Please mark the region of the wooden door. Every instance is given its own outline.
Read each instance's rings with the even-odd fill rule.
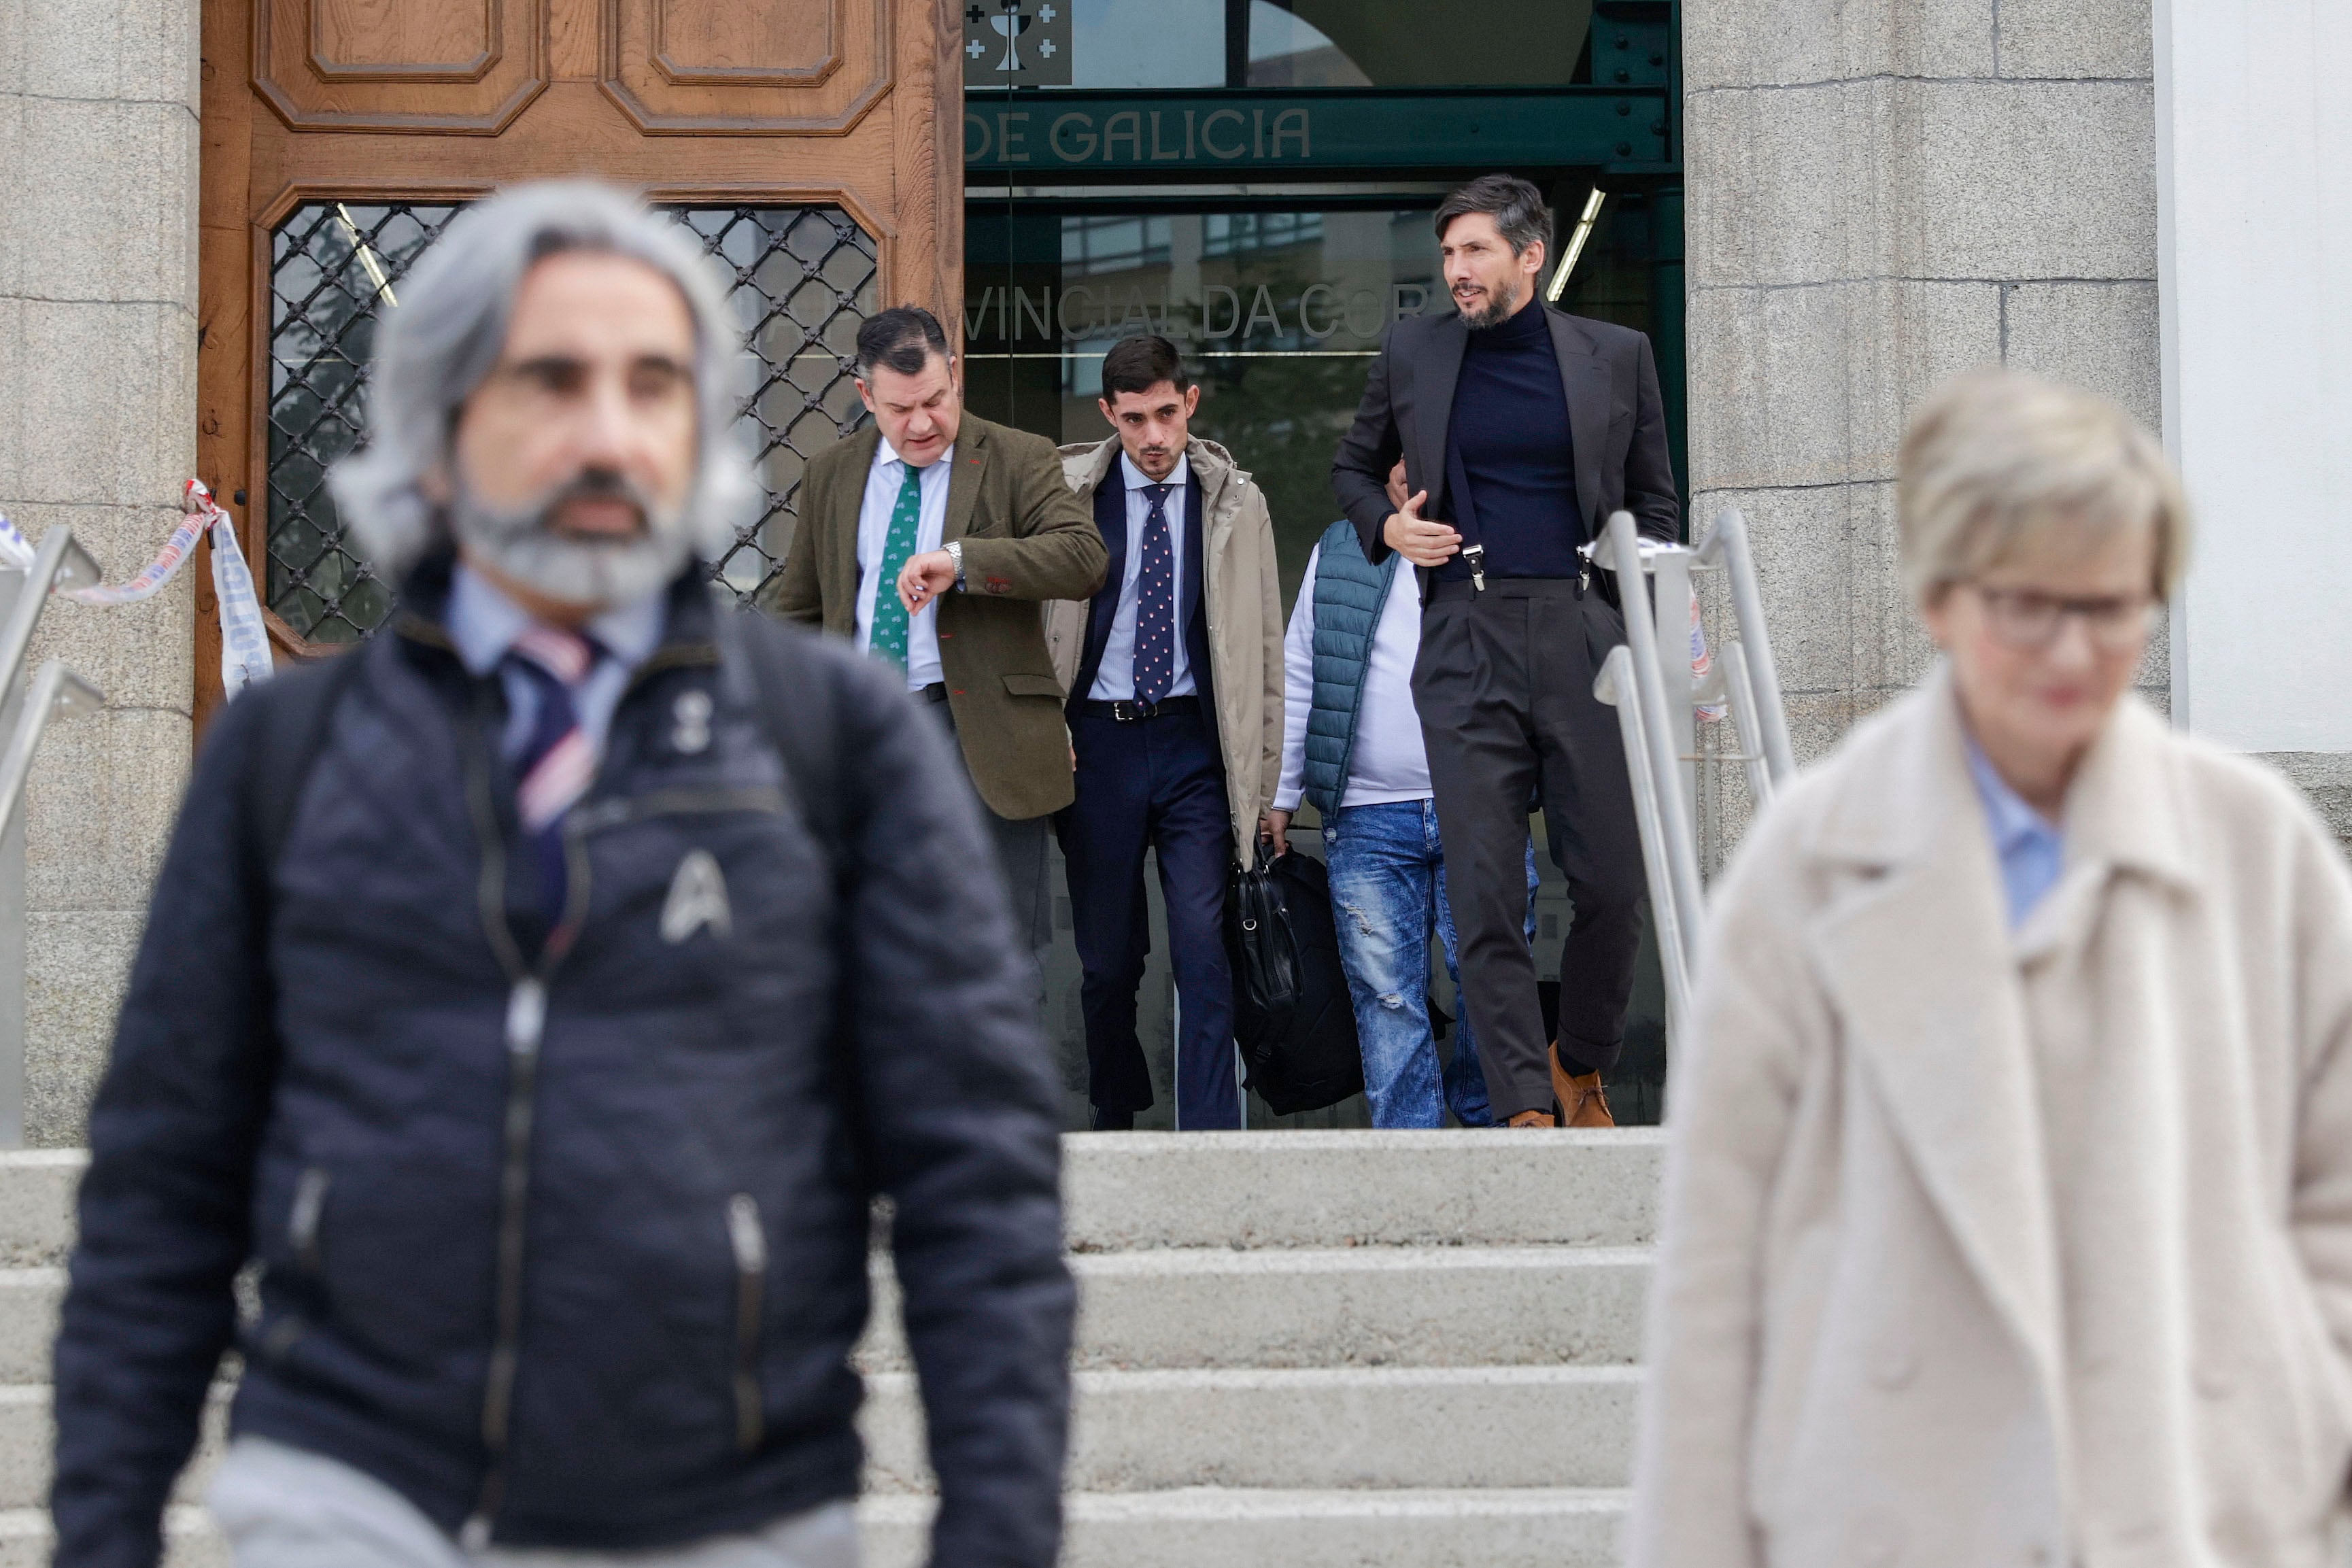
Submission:
[[[720,572],[744,592],[782,560],[801,465],[860,417],[845,360],[858,320],[889,303],[921,302],[952,323],[961,296],[961,22],[951,0],[203,0],[198,473],[236,512],[280,658],[324,653],[373,630],[391,599],[346,550],[319,474],[357,436],[365,395],[360,378],[380,301],[395,299],[400,273],[459,205],[506,182],[584,173],[638,186],[685,221],[735,270],[737,309],[762,369],[742,420],[761,456],[770,506]],[[199,721],[220,700],[217,618],[207,571],[198,571],[196,676]]]

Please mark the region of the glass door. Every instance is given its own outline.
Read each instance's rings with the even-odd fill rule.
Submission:
[[[1678,7],[1668,0],[1456,0],[1442,19],[1403,0],[977,0],[966,16],[964,373],[973,412],[1066,443],[1100,441],[1111,433],[1097,405],[1103,354],[1122,337],[1150,331],[1174,342],[1204,390],[1193,432],[1225,447],[1265,492],[1274,519],[1286,616],[1314,542],[1337,516],[1328,468],[1386,330],[1402,316],[1448,311],[1431,216],[1445,192],[1468,176],[1506,167],[1547,192],[1556,226],[1544,287],[1560,308],[1646,331],[1656,350],[1676,471],[1684,474]],[[1650,958],[1636,989],[1625,1067],[1611,1083],[1621,1121],[1654,1121],[1663,1107],[1663,989]],[[1065,900],[1061,943],[1049,970],[1049,1025],[1063,1065],[1071,1126],[1084,1125],[1085,1047]],[[1159,932],[1140,1012],[1165,1121],[1175,1005]],[[1552,979],[1570,912],[1557,872],[1542,856],[1538,971]],[[1363,1125],[1360,1100],[1286,1124]],[[1320,837],[1310,807],[1293,829],[1293,844],[1316,854]],[[1455,1005],[1438,965],[1431,989],[1449,1015]],[[1274,1124],[1262,1103],[1251,1103],[1251,1126]]]

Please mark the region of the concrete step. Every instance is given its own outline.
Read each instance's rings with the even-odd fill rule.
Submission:
[[[1248,1367],[1410,1366],[1630,1363],[1638,1358],[1652,1250],[1646,1247],[1413,1247],[1302,1250],[1192,1248],[1076,1255],[1070,1259],[1082,1293],[1074,1364],[1083,1369]],[[908,1367],[894,1275],[883,1260],[877,1263],[874,1324],[857,1354],[862,1371],[903,1371]]]
[[[0,1267],[62,1263],[74,1236],[73,1199],[87,1160],[85,1150],[31,1150],[0,1152]]]
[[[1061,1568],[1228,1568],[1239,1564],[1279,1564],[1284,1568],[1601,1568],[1612,1563],[1626,1499],[1621,1491],[1561,1489],[1361,1491],[1239,1491],[1212,1487],[1152,1493],[1070,1496]],[[873,1497],[859,1505],[865,1568],[921,1568],[927,1560],[931,1500],[914,1497]],[[226,1541],[203,1509],[183,1506],[170,1511],[163,1568],[228,1568]],[[47,1568],[52,1536],[46,1510],[26,1508],[0,1510],[0,1568]]]
[[[1082,1306],[1075,1361],[1082,1369],[1624,1363],[1638,1359],[1650,1248],[1401,1248],[1248,1251],[1197,1248],[1076,1256]],[[0,1385],[46,1383],[66,1271],[56,1268],[0,1269]],[[857,1352],[861,1371],[904,1371],[909,1367],[894,1275],[883,1260],[876,1268],[873,1326]]]
[[[47,1386],[0,1386],[0,1510],[45,1505],[53,1472],[52,1391]],[[190,1503],[200,1500],[225,1444],[231,1389],[219,1384],[206,1406],[195,1456],[179,1479],[177,1496]]]
[[[1145,1492],[1200,1486],[1276,1489],[1622,1487],[1628,1476],[1640,1371],[1631,1367],[1477,1367],[1078,1372],[1066,1485],[1078,1492]],[[882,1373],[868,1379],[869,1398],[859,1423],[867,1445],[866,1489],[878,1493],[929,1492],[936,1487],[925,1458],[920,1410],[911,1375]]]
[[[1200,1487],[1156,1492],[1072,1495],[1066,1500],[1066,1531],[1060,1568],[1614,1568],[1627,1498],[1619,1490],[1530,1489],[1454,1490],[1248,1490]],[[860,1505],[865,1568],[920,1568],[927,1559],[929,1499],[869,1496]]]
[[[1287,1489],[1392,1488],[1607,1488],[1625,1483],[1640,1373],[1633,1367],[1509,1367],[1079,1372],[1066,1485],[1089,1492],[1159,1491],[1195,1486]],[[865,1488],[877,1494],[923,1494],[936,1489],[927,1460],[919,1401],[911,1373],[874,1373],[859,1424],[868,1449]],[[49,1389],[0,1387],[0,1510],[39,1506],[46,1499],[52,1471]],[[226,1397],[216,1393],[197,1452],[177,1491],[184,1500],[200,1500],[225,1438]]]
[[[1317,1248],[1369,1246],[1634,1246],[1653,1241],[1663,1138],[1654,1128],[1616,1131],[1349,1131],[1174,1134],[1085,1133],[1065,1135],[1065,1225],[1069,1248],[1083,1253],[1170,1247]]]
[[[226,1542],[206,1511],[196,1506],[176,1506],[166,1511],[164,1568],[231,1568]],[[54,1532],[45,1507],[0,1508],[0,1568],[48,1568]]]
[[[1069,1134],[1065,1137],[1066,1233],[1072,1251],[1097,1252],[1166,1247],[1338,1247],[1361,1246],[1632,1246],[1653,1240],[1662,1136],[1654,1128],[1611,1131],[1306,1131],[1174,1134]],[[0,1265],[59,1264],[71,1245],[73,1190],[86,1160],[80,1150],[0,1152]]]
[[[1079,1373],[1067,1481],[1076,1490],[1113,1492],[1161,1490],[1197,1485],[1265,1489],[1613,1487],[1624,1481],[1639,1373],[1633,1368],[1449,1368]],[[935,1489],[925,1455],[921,1411],[911,1375],[875,1374],[860,1425],[869,1448],[866,1487],[876,1493],[927,1493]],[[37,1506],[46,1498],[50,1474],[49,1390],[43,1387],[0,1388],[0,1509]],[[182,1479],[181,1498],[199,1499],[221,1447],[226,1401],[215,1399],[195,1460]]]
[[[56,1331],[58,1308],[66,1284],[66,1270],[56,1267],[0,1268],[0,1385],[47,1383],[51,1377],[51,1346]]]

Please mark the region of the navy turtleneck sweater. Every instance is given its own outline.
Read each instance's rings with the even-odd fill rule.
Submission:
[[[1533,296],[1515,315],[1489,330],[1471,330],[1452,405],[1446,452],[1449,520],[1485,546],[1485,573],[1489,577],[1564,578],[1579,575],[1578,548],[1588,537],[1577,497],[1569,409],[1544,306]],[[1471,572],[1457,554],[1438,571],[1441,578],[1467,580]]]

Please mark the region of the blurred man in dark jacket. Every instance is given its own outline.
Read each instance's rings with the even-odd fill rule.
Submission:
[[[214,725],[169,853],[90,1129],[92,1153],[57,1358],[58,1564],[152,1565],[161,1512],[236,1318],[230,1282],[249,1260],[261,1269],[228,1449],[211,1496],[240,1568],[459,1568],[546,1546],[574,1563],[855,1568],[858,1380],[846,1360],[866,1318],[869,1200],[896,1198],[894,1246],[940,1489],[937,1562],[1047,1566],[1055,1557],[1073,1290],[1060,1259],[1055,1089],[979,816],[939,732],[871,661],[713,601],[693,556],[719,545],[750,476],[727,445],[740,353],[723,297],[689,236],[601,186],[528,186],[463,214],[406,281],[374,363],[370,448],[335,475],[340,506],[380,572],[404,574],[401,618],[368,647],[242,696]]]

